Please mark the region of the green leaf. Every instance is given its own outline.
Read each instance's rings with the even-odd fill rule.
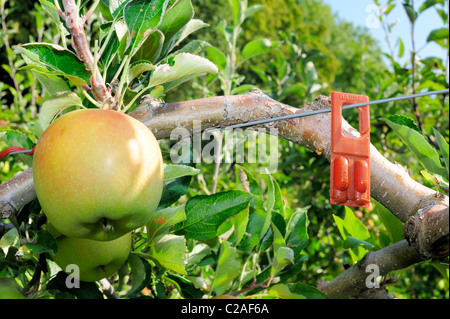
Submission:
[[[143,258],[137,255],[136,253],[132,252],[128,257],[128,263],[130,268],[131,278],[131,288],[128,295],[132,295],[141,291],[150,283],[151,279],[151,267],[149,263]]]
[[[280,212],[283,216],[284,214],[284,207],[285,205],[284,200],[282,196],[280,187],[278,183],[273,177],[274,176],[270,175],[273,182],[273,190],[274,198],[273,209]]]
[[[268,39],[259,39],[257,40],[253,40],[247,43],[244,47],[242,51],[242,56],[244,60],[263,54],[279,46],[281,42],[277,41],[272,41]]]
[[[49,232],[45,230],[39,230],[36,235],[36,243],[28,243],[27,246],[34,254],[38,255],[44,252],[52,252],[50,253],[56,254],[58,250],[58,245],[56,240],[53,235]]]
[[[294,252],[296,257],[299,256],[301,251],[305,248],[309,241],[309,238],[307,230],[307,215],[306,210],[299,210],[293,213],[288,222],[286,228],[286,242],[288,246],[292,248]]]
[[[446,174],[447,179],[448,179],[449,173],[450,164],[449,163],[449,145],[444,138],[441,133],[434,128],[433,127],[433,131],[439,146],[441,152],[444,159],[445,164],[447,172],[447,176]],[[446,177],[445,176],[441,176],[444,177]]]
[[[399,43],[399,50],[398,57],[401,57],[399,58],[403,57],[404,53],[404,46],[403,42],[401,38],[398,39]]]
[[[245,9],[244,14],[244,19],[247,19],[255,14],[261,10],[265,7],[267,6],[265,5],[254,5]]]
[[[290,284],[278,284],[271,287],[268,292],[270,295],[278,297],[284,299],[328,299],[327,295],[321,292],[316,288],[312,286],[301,283],[292,283]]]
[[[164,40],[164,36],[161,31],[157,30],[151,33],[133,56],[131,61],[137,63],[143,60],[149,61],[151,63],[155,63],[158,59],[162,51]]]
[[[213,291],[218,295],[225,293],[232,283],[234,279],[238,277],[241,272],[241,262],[238,251],[233,247],[225,240],[221,245],[220,255],[218,261],[215,273],[215,277],[211,289]]]
[[[134,55],[135,51],[150,34],[160,25],[166,10],[169,0],[134,0],[127,3],[124,8],[123,11],[124,18],[130,35],[130,42],[129,51],[131,55]]]
[[[277,252],[279,248],[284,247],[286,247],[286,243],[284,238],[280,231],[273,222],[271,226],[272,227],[273,235],[273,244],[272,242],[274,252]]]
[[[294,251],[290,248],[283,246],[285,247],[280,247],[275,251],[273,263],[271,271],[271,276],[273,277],[277,274],[283,269],[290,264],[294,263]]]
[[[332,215],[344,240],[344,247],[350,248],[348,251],[352,260],[352,264],[356,263],[360,259],[368,252],[361,243],[370,240],[370,234],[364,225],[356,216],[351,208],[345,206],[345,215],[344,220],[335,215]]]
[[[180,177],[197,175],[200,171],[200,170],[191,166],[184,165],[170,164],[164,164],[164,181],[166,182]]]
[[[432,30],[427,38],[427,42],[436,41],[446,39],[450,38],[449,37],[449,29],[447,28],[442,28],[438,29]]]
[[[417,88],[418,92],[420,90],[427,89],[428,91],[432,91],[443,90],[447,88],[446,86],[440,83],[430,80],[424,80],[426,81],[422,81],[420,85]],[[439,107],[441,107],[441,104],[440,100],[439,102],[435,99],[430,99],[428,100],[435,101],[438,103]],[[422,62],[424,62],[426,63],[423,59]],[[434,65],[433,68],[435,68]]]
[[[434,174],[430,174],[428,171],[424,170],[422,170],[421,173],[425,178],[425,179],[433,185],[447,192],[448,192],[449,188],[449,182],[443,177],[439,175]]]
[[[388,118],[391,121],[396,123],[397,124],[406,126],[420,133],[421,133],[419,128],[412,118],[402,115],[393,115]]]
[[[29,43],[18,47],[15,51],[15,53],[21,53],[27,63],[37,65],[43,67],[57,75],[60,75],[65,77],[76,85],[81,85],[90,83],[91,72],[87,70],[85,64],[81,61],[78,58],[74,53],[56,44],[42,43]]]
[[[261,238],[262,236],[263,238],[270,226],[272,214],[276,199],[274,182],[272,175],[269,175],[270,182],[268,184],[267,202],[266,213],[265,221],[261,230]]]
[[[234,227],[234,243],[233,241],[234,246],[237,246],[241,241],[244,236],[248,224],[249,218],[249,207],[247,206],[246,208],[239,213],[231,217],[230,222],[231,220],[231,223]]]
[[[216,236],[217,228],[228,218],[242,211],[255,196],[242,191],[227,191],[225,192],[218,193],[211,195],[200,195],[190,198],[186,204],[186,219],[183,224],[182,228],[184,229],[186,237],[189,238],[201,240],[207,240]]]
[[[49,72],[50,71],[45,72],[41,72],[37,71],[38,66],[28,66],[34,71],[33,73],[45,89],[47,94],[51,96],[61,92],[69,91],[70,90],[69,86],[66,81],[62,78]],[[47,70],[41,67],[40,71]]]
[[[174,47],[178,46],[183,40],[191,34],[205,27],[209,26],[210,25],[206,23],[201,20],[197,19],[191,19],[178,33],[176,36],[177,40],[175,44],[174,43]]]
[[[39,124],[43,131],[48,127],[53,120],[62,110],[72,106],[83,106],[81,98],[77,94],[73,92],[69,91],[70,92],[60,92],[49,98],[44,102],[41,110],[39,116]]]
[[[414,23],[417,18],[418,14],[411,5],[407,4],[408,3],[403,3],[403,6],[411,23]]]
[[[438,3],[444,5],[445,1],[446,0],[426,0],[421,6],[419,10],[421,12],[422,12]]]
[[[193,40],[188,43],[183,47],[175,52],[176,54],[183,53],[197,54],[201,52],[205,49],[211,46],[208,42],[200,40]]]
[[[179,275],[175,274],[168,274],[167,277],[168,278],[177,284],[179,288],[179,291],[184,298],[189,299],[201,299],[204,294],[200,289],[197,289],[193,282]]]
[[[229,4],[231,5],[233,14],[233,22],[235,27],[236,27],[240,25],[244,22],[245,15],[245,11],[247,7],[247,0],[229,0]]]
[[[0,249],[2,249],[5,256],[7,255],[10,248],[11,247],[19,248],[21,246],[19,234],[16,228],[12,228],[3,235],[0,239]]]
[[[158,210],[152,214],[150,221],[146,224],[147,232],[153,237],[157,235],[165,228],[172,226],[185,220],[186,216],[185,217],[184,205],[174,207],[170,207],[163,209]]]
[[[440,162],[439,156],[436,150],[429,143],[424,135],[409,127],[400,123],[394,118],[385,119],[386,122],[411,150],[423,167],[431,172],[438,174],[445,177],[446,171],[442,166]]]
[[[178,236],[171,234],[166,234],[154,238],[150,245],[150,254],[151,258],[157,262],[163,267],[170,270],[174,271],[180,274],[186,274],[185,266],[187,262],[186,253],[187,251],[185,238],[182,236]]]
[[[154,70],[157,67],[150,62],[145,60],[141,60],[133,63],[130,66],[128,75],[127,82],[130,83],[136,78],[145,72]]]
[[[356,216],[351,208],[345,206],[345,215],[344,220],[334,214],[333,216],[340,232],[344,240],[349,236],[357,238],[361,240],[366,240],[370,239],[370,234],[364,225]]]
[[[191,0],[180,0],[175,3],[166,13],[158,29],[164,34],[165,39],[163,51],[164,53],[163,55],[167,54],[175,45],[178,41],[178,37],[174,36],[187,25],[189,21],[193,18],[194,14],[194,10],[191,3]]]
[[[244,237],[240,244],[239,249],[244,251],[248,251],[256,247],[262,238],[261,234],[261,230],[265,222],[266,218],[266,211],[259,207],[249,214],[249,219]]]
[[[198,242],[194,247],[191,252],[188,252],[187,257],[187,266],[194,266],[200,262],[205,256],[209,255],[212,249],[209,245],[205,244],[206,243]]]
[[[151,87],[176,80],[194,75],[205,73],[218,73],[217,67],[213,63],[206,59],[199,56],[194,55],[187,53],[180,53],[173,58],[173,67],[168,64],[159,65],[153,72],[149,82],[148,86]]]
[[[370,234],[369,232],[365,226],[361,221],[361,220],[357,218],[353,210],[345,205],[345,211],[344,226],[347,230],[348,234],[356,238],[364,241],[370,239]]]
[[[207,56],[208,59],[214,63],[217,67],[219,71],[221,71],[225,69],[227,65],[227,60],[225,55],[222,51],[217,48],[213,46],[212,47],[208,47],[206,50]]]
[[[376,211],[381,220],[381,221],[386,228],[388,232],[391,244],[395,243],[399,241],[403,240],[403,223],[394,215],[380,203],[373,200],[374,204],[375,202]]]
[[[54,1],[43,0],[39,0],[40,3],[42,7],[50,16],[55,23],[58,24],[60,23],[60,16],[56,7],[53,2]]]
[[[110,36],[101,57],[100,57],[105,69],[109,66],[113,59],[117,55],[118,51],[123,54],[124,49],[120,47],[123,46],[126,39],[125,35],[127,31],[127,29],[123,21],[122,20],[118,21],[114,21],[114,30],[112,31],[110,30],[113,25],[113,22],[109,22],[101,25],[100,27],[101,33],[101,46],[106,45],[104,43],[107,39],[108,33],[111,32]]]
[[[373,244],[366,241],[361,240],[352,236],[347,236],[347,237],[344,242],[344,248],[352,248],[361,247],[368,250],[372,249],[376,247],[377,246]]]
[[[306,297],[300,294],[295,293],[290,290],[290,285],[288,284],[277,284],[273,286],[268,290],[268,294],[275,297],[283,299],[306,299]]]
[[[187,193],[193,176],[184,176],[179,178],[178,178],[165,185],[163,194],[159,204],[158,208],[162,208],[167,207],[176,202],[179,198]]]

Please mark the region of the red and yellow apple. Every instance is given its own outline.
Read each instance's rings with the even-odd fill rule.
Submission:
[[[35,190],[43,211],[52,225],[60,232],[68,237],[98,240],[110,240],[118,238],[146,224],[157,207],[161,198],[163,187],[163,162],[160,147],[152,132],[142,123],[128,115],[113,110],[85,109],[70,112],[57,119],[43,132],[36,145],[33,161],[33,175]]]

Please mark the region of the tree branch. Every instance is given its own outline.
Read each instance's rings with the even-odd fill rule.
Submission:
[[[330,282],[323,282],[319,283],[317,288],[333,299],[340,298],[346,298],[366,296],[369,290],[367,282],[373,268],[366,268],[374,264],[378,269],[380,277],[392,271],[406,268],[416,263],[424,261],[415,248],[411,247],[405,239],[390,246],[374,252],[370,252],[361,260],[355,265],[346,270]],[[385,288],[380,285],[380,289]]]
[[[30,168],[14,177],[7,182],[0,185],[0,218],[7,218],[13,214],[17,214],[18,210],[37,197],[34,188],[32,173],[32,169]]]
[[[85,62],[86,69],[94,73],[91,78],[92,93],[97,101],[104,102],[111,98],[111,94],[107,89],[101,74],[95,64],[95,60],[90,50],[90,48],[87,42],[84,30],[84,25],[85,19],[80,18],[79,13],[79,9],[74,0],[63,0],[64,12],[58,7],[58,10],[61,16],[65,21],[67,26],[70,30],[72,37],[72,46],[76,52],[81,61]],[[92,9],[87,13],[90,15]],[[55,1],[56,6],[59,1]]]

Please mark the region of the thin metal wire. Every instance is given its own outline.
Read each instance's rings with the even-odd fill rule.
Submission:
[[[331,108],[309,111],[283,116],[271,118],[249,122],[232,125],[221,128],[208,129],[208,131],[221,130],[252,126],[271,122],[284,120],[303,117],[310,116],[323,113],[331,112]],[[342,109],[350,109],[363,106],[379,104],[419,97],[449,93],[449,89],[444,89],[446,90],[442,90],[420,93],[384,99],[366,102],[362,103],[352,104],[343,106]]]
[[[29,153],[33,150],[32,149],[28,149],[26,150],[14,151],[7,154],[10,155],[21,154],[25,153]]]

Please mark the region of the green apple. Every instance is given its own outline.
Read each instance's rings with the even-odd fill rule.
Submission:
[[[20,293],[18,286],[13,279],[9,278],[0,278],[0,299],[25,299],[25,296]]]
[[[52,225],[60,232],[68,237],[85,238],[96,240],[112,240],[146,224],[157,207],[161,198],[163,187],[163,160],[158,142],[152,133],[145,125],[128,115],[113,110],[85,109],[70,112],[57,119],[43,132],[36,145],[33,160],[33,175],[35,190],[43,211]]]
[[[123,236],[110,241],[101,241],[79,238],[64,237],[58,240],[58,252],[53,256],[53,260],[61,267],[61,269],[79,280],[89,282],[96,281],[114,274],[126,261],[129,255],[131,248],[131,233],[128,233]],[[74,267],[68,265],[76,265],[79,271],[73,272]]]

